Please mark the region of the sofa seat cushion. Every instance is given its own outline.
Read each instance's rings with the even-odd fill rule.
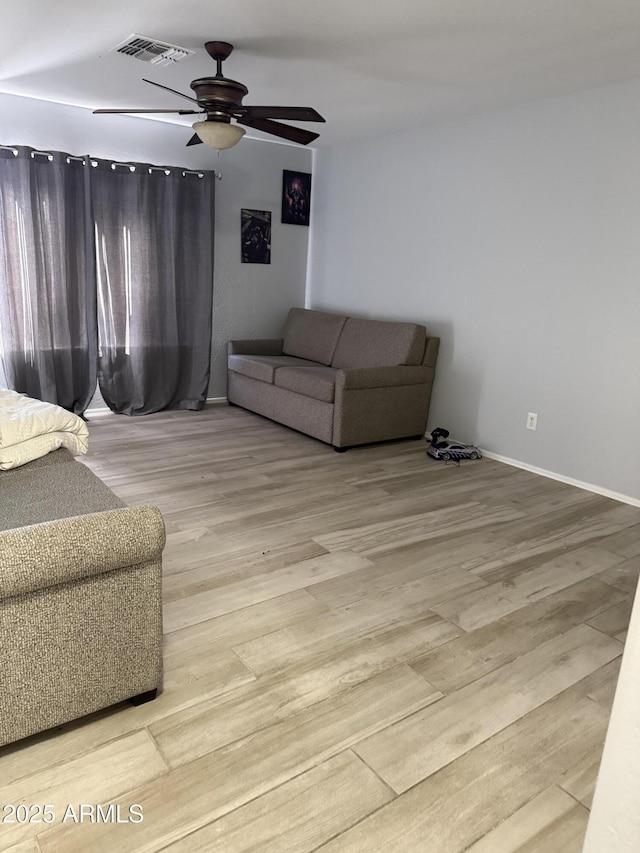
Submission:
[[[50,452],[43,456],[17,467],[1,471],[0,484],[9,482],[11,477],[18,476],[27,472],[41,468],[75,461],[73,454],[67,448],[60,448]]]
[[[59,519],[124,507],[124,503],[87,467],[79,462],[72,461],[66,464],[36,465],[32,463],[19,469],[20,473],[0,472],[0,530],[7,530]]]
[[[348,368],[381,367],[397,365],[417,365],[421,363],[424,354],[426,341],[426,328],[420,324],[348,318],[344,326],[331,363],[334,368]]]
[[[335,387],[336,369],[318,364],[317,366],[284,366],[277,369],[275,374],[274,385],[324,402],[333,403],[335,398]]]
[[[340,336],[346,321],[346,316],[308,309],[292,308],[289,312],[283,334],[283,353],[326,365],[330,365]]]
[[[314,362],[310,362],[290,356],[271,356],[241,355],[229,355],[228,360],[228,368],[235,372],[270,384],[274,384],[274,372],[280,367],[293,365],[314,366]]]

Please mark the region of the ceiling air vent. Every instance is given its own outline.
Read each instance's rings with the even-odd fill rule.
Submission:
[[[155,40],[137,34],[133,34],[111,49],[121,54],[127,55],[137,59],[157,65],[164,66],[173,64],[195,54],[195,51]]]

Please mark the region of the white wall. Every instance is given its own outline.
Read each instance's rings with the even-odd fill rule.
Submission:
[[[637,594],[630,623],[627,639],[594,797],[583,853],[637,853],[640,847],[640,598]]]
[[[93,115],[85,109],[61,106],[0,93],[0,144],[18,144],[109,158],[217,170],[224,178],[216,183],[215,259],[212,367],[209,397],[224,396],[226,392],[225,341],[234,337],[274,336],[279,332],[289,307],[304,304],[308,237],[309,228],[280,224],[282,169],[311,171],[311,152],[303,148],[244,138],[236,147],[220,154],[203,145],[184,148],[193,131],[188,124],[184,127],[132,117]],[[272,252],[270,265],[242,264],[240,258],[240,212],[242,207],[272,211]]]
[[[307,302],[314,307],[423,322],[442,339],[429,427],[445,426],[456,436],[505,457],[640,500],[640,84],[606,88],[423,129],[317,151],[314,166],[314,228]],[[527,411],[540,415],[536,433],[525,428]]]

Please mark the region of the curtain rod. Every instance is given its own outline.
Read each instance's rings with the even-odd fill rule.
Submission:
[[[187,174],[195,174],[199,176],[199,178],[203,174],[201,170],[191,170],[183,169],[182,172],[183,176]],[[220,180],[224,179],[222,173],[217,171],[213,170],[213,174],[215,179]]]
[[[11,151],[17,157],[19,153],[19,149],[13,146],[0,145],[0,150]],[[84,163],[86,158],[79,156],[67,155],[66,159],[68,163],[72,161],[78,161]],[[31,156],[38,155],[46,156],[51,159],[53,156],[52,152],[40,151],[35,150],[31,152]]]
[[[191,173],[200,176],[204,175],[201,170],[180,169],[179,167],[148,166],[149,172],[154,170],[163,171],[167,174],[170,174],[172,168],[180,170],[183,176]],[[19,149],[14,146],[0,145],[0,150],[10,151],[17,157],[19,153]],[[127,167],[132,170],[136,169],[135,164],[112,161],[112,168],[119,166]],[[36,155],[46,156],[51,159],[53,156],[52,152],[34,150],[30,152],[32,157]],[[85,163],[85,158],[81,156],[67,155],[66,158],[67,162],[75,161]],[[217,171],[213,170],[213,174],[216,180],[222,181],[223,177],[222,173]],[[98,163],[92,159],[92,166]]]

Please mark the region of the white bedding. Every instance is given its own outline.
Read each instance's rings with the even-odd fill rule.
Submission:
[[[75,456],[86,453],[88,446],[88,429],[85,422],[79,417],[54,404],[46,403],[6,389],[0,389],[0,470],[7,470],[24,464],[61,447],[65,447]]]

